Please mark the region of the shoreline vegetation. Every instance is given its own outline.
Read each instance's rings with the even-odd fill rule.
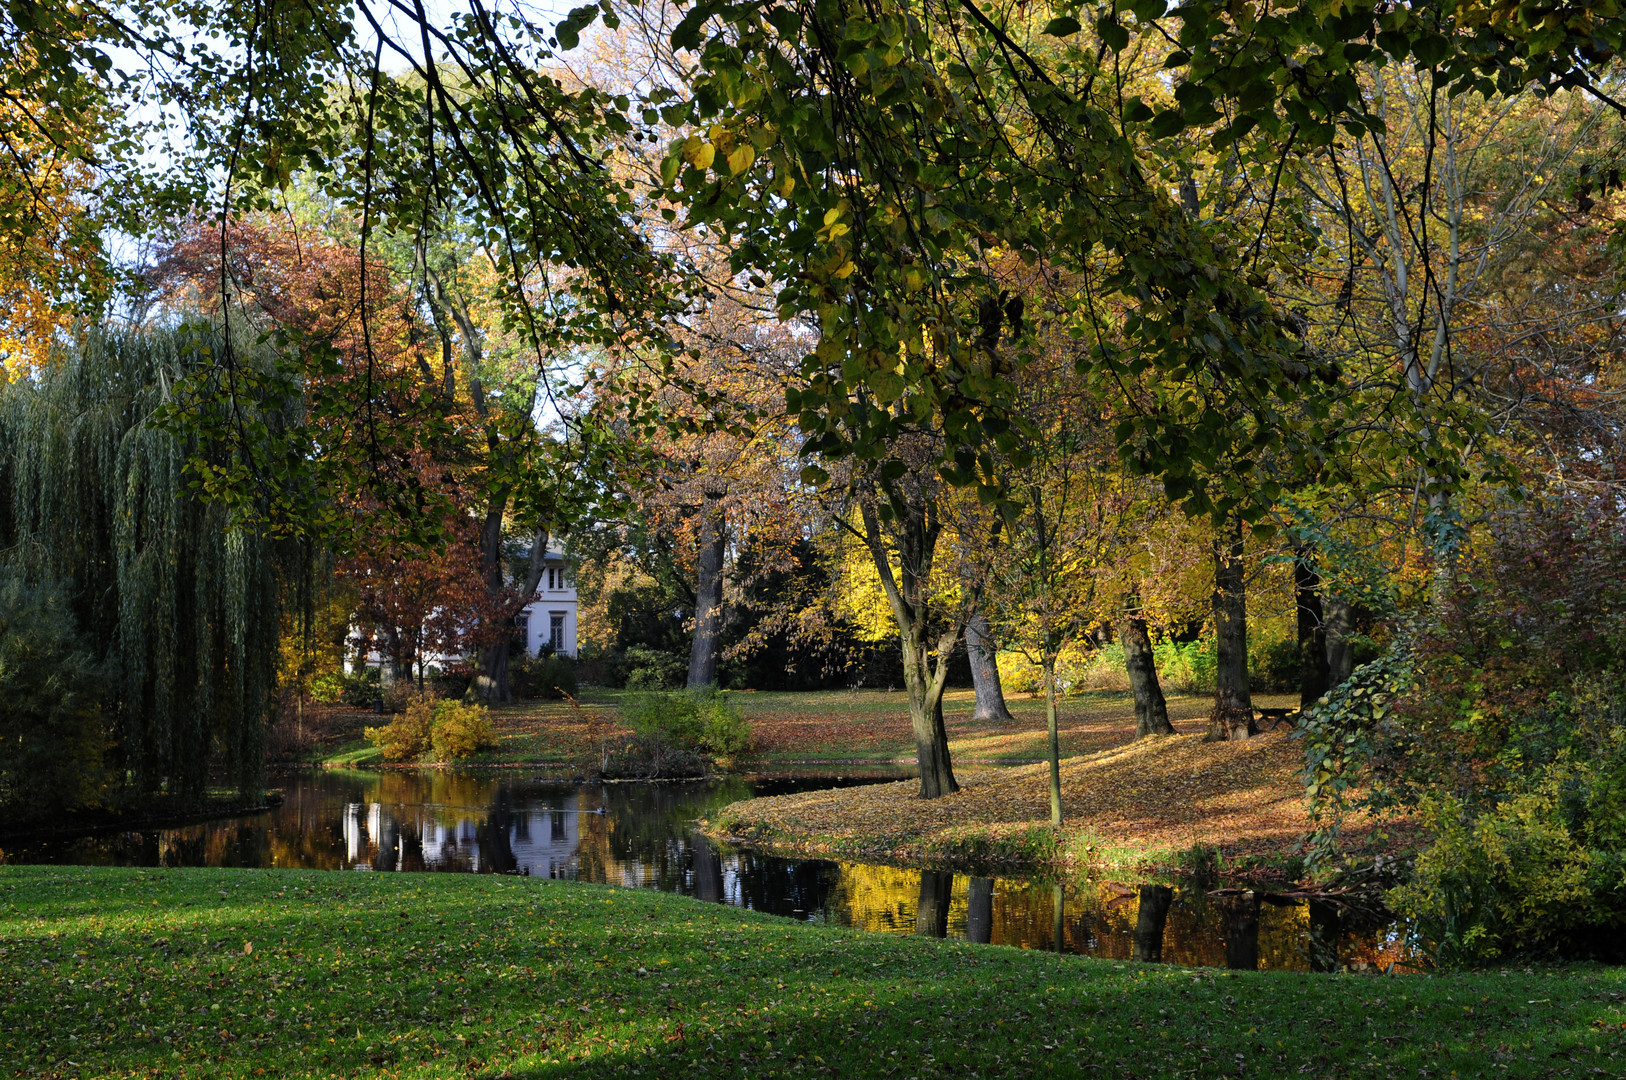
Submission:
[[[1211,1075],[1223,1072],[1336,1075],[1612,1075],[1620,1071],[1626,970],[1583,965],[1459,974],[1381,976],[1238,972],[1126,962],[810,924],[646,890],[479,875],[338,874],[324,871],[0,867],[0,961],[10,973],[0,993],[0,1072],[21,1077],[136,1077],[763,1076],[972,1075]]]

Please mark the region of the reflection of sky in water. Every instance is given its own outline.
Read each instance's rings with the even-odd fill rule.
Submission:
[[[284,779],[285,802],[272,813],[163,830],[51,843],[2,853],[6,862],[278,867],[385,872],[432,871],[515,874],[653,888],[804,920],[823,921],[879,932],[912,933],[1129,960],[1278,969],[1382,968],[1405,957],[1395,929],[1345,926],[1331,907],[1273,903],[1261,897],[1210,898],[1202,889],[1161,890],[1104,883],[1068,887],[818,860],[769,858],[748,850],[719,850],[693,832],[693,819],[756,790],[778,794],[790,789],[786,781],[576,785],[519,780],[508,775],[435,773],[303,773]],[[832,786],[830,779],[805,783],[806,787]]]

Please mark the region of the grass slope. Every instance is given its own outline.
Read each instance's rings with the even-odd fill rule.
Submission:
[[[1618,1076],[1626,1066],[1626,972],[1580,969],[1441,977],[1290,976],[1144,966],[811,926],[647,891],[487,877],[340,874],[322,872],[0,867],[0,1075],[68,1077],[589,1076],[778,1077],[1314,1075],[1323,1076]]]

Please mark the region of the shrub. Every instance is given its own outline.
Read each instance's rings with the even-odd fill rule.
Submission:
[[[420,700],[406,708],[385,726],[365,728],[365,738],[380,749],[387,762],[415,762],[423,759],[432,746],[432,726],[434,707],[429,701]]]
[[[343,670],[336,668],[321,672],[313,676],[309,686],[309,693],[312,700],[322,704],[332,704],[342,701],[347,687],[349,678]]]
[[[53,585],[33,586],[11,576],[0,577],[0,730],[0,805],[12,822],[99,807],[106,802],[110,781],[105,760],[110,741],[102,700],[103,667],[95,661],[82,641],[62,591]]]
[[[371,710],[380,699],[379,671],[372,668],[365,668],[360,672],[343,677],[343,688],[340,694],[340,699],[349,708]]]
[[[1250,641],[1248,662],[1251,688],[1256,691],[1286,693],[1299,690],[1302,674],[1302,653],[1296,636],[1259,636]]]
[[[537,657],[520,657],[510,667],[510,687],[516,697],[527,699],[560,700],[567,696],[574,697],[578,691],[578,680],[575,660],[566,654],[545,652]]]
[[[434,702],[440,699],[442,695],[438,684],[432,681],[427,681],[421,686],[410,678],[402,678],[383,688],[380,697],[384,711],[388,713],[401,713],[415,703],[422,701]]]
[[[603,764],[602,773],[608,777],[624,779],[671,779],[704,777],[710,773],[710,762],[704,754],[693,748],[679,745],[658,732],[636,732],[624,746],[611,753]]]
[[[687,669],[686,661],[674,655],[641,645],[626,648],[617,659],[615,671],[618,680],[626,689],[642,691],[657,691],[677,688],[682,685]]]
[[[381,750],[385,759],[391,762],[415,762],[427,760],[445,762],[466,759],[494,742],[494,733],[488,709],[484,706],[447,700],[435,701],[427,697],[420,697],[408,704],[387,726],[366,728],[365,737]]]
[[[431,726],[431,742],[435,760],[445,762],[466,759],[494,743],[494,732],[488,707],[452,701],[441,701],[433,707]]]
[[[660,737],[679,747],[725,755],[736,754],[748,748],[751,734],[749,726],[724,693],[715,688],[667,694],[645,694],[632,699],[623,709],[624,720],[640,735]]]
[[[997,654],[996,661],[999,671],[1002,689],[1007,693],[1024,694],[1035,697],[1044,695],[1043,669],[1019,652],[1003,651]]]
[[[1435,842],[1420,856],[1412,882],[1389,892],[1390,907],[1413,921],[1414,931],[1443,967],[1474,966],[1519,953],[1562,958],[1620,959],[1626,924],[1626,856],[1620,846],[1623,822],[1620,805],[1622,758],[1610,764],[1561,762],[1545,770],[1534,787],[1475,815],[1449,792],[1425,797],[1422,816]]]
[[[1206,639],[1190,642],[1178,642],[1168,639],[1159,640],[1153,647],[1154,660],[1163,689],[1168,692],[1191,694],[1207,693],[1213,691],[1216,668],[1216,661],[1213,641]]]
[[[457,663],[449,665],[435,675],[435,684],[441,697],[456,700],[463,700],[475,684],[479,673],[473,664]]]

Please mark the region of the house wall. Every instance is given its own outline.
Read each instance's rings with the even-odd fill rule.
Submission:
[[[534,657],[548,640],[551,628],[551,616],[555,611],[564,613],[563,639],[564,643],[563,652],[574,657],[578,650],[577,623],[578,598],[574,584],[567,579],[562,558],[550,555],[546,567],[554,573],[545,572],[538,590],[538,598],[524,609],[527,619],[527,652]]]

